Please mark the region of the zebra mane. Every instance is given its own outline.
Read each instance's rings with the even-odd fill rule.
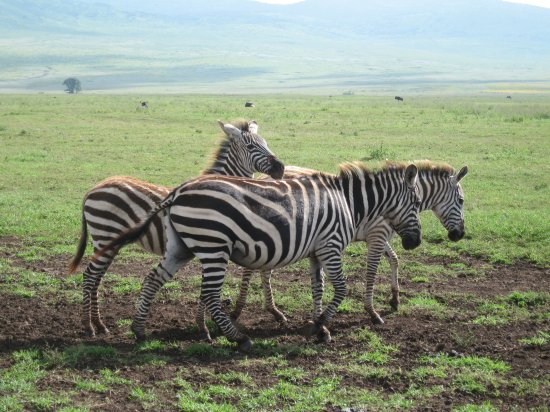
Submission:
[[[415,164],[417,167],[419,172],[430,172],[434,174],[447,176],[452,175],[456,172],[454,170],[449,164],[442,162],[433,162],[427,159],[409,162],[403,162],[387,160],[377,165],[372,166],[368,166],[361,162],[356,161],[352,162],[346,162],[340,165],[340,177],[354,175],[362,173],[378,174],[393,170],[405,170],[409,164]]]
[[[230,138],[224,134],[220,140],[218,148],[214,150],[211,156],[211,162],[210,166],[202,171],[202,175],[214,173],[222,167],[226,162],[229,154],[231,142]],[[231,122],[231,124],[243,132],[249,132],[249,122],[243,119],[240,119],[235,121]]]
[[[448,176],[456,174],[454,168],[448,164],[444,162],[435,162],[425,159],[424,160],[412,161],[417,167],[420,173],[423,171],[430,172],[433,174]]]

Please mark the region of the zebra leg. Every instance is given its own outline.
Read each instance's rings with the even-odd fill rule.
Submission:
[[[92,259],[83,273],[83,280],[82,291],[83,295],[82,312],[82,325],[85,333],[90,336],[95,336],[96,332],[99,334],[103,333],[108,335],[109,331],[103,322],[100,315],[98,300],[98,289],[104,275],[118,252],[117,249],[106,253],[100,260]],[[94,253],[98,249],[94,247]]]
[[[399,261],[397,255],[388,242],[387,242],[384,250],[384,254],[389,262],[391,270],[391,284],[392,298],[390,304],[393,310],[397,312],[399,305],[399,286],[398,273]]]
[[[270,281],[271,277],[272,271],[264,271],[261,273],[262,279],[262,285],[264,296],[264,301],[265,309],[273,315],[277,321],[282,322],[287,322],[287,318],[285,316],[282,311],[279,310],[275,304],[273,297],[271,283]]]
[[[310,265],[311,282],[312,290],[312,296],[314,308],[313,313],[313,319],[316,320],[321,316],[322,312],[322,298],[324,290],[324,278],[322,270],[320,263],[317,258],[313,257],[309,257]]]
[[[134,333],[137,340],[143,340],[145,337],[145,324],[148,317],[151,303],[157,292],[179,269],[193,258],[193,254],[185,247],[178,237],[177,233],[169,225],[166,229],[167,238],[166,243],[166,249],[162,260],[157,267],[151,270],[143,282],[136,312],[132,324],[131,329]]]
[[[332,318],[336,312],[338,307],[346,295],[347,291],[345,280],[343,273],[340,253],[333,253],[326,256],[321,256],[319,257],[322,267],[327,274],[334,288],[334,295],[332,300],[322,314],[315,320],[312,332],[317,334],[318,338],[328,343],[331,339],[329,330],[325,326]]]
[[[365,308],[371,319],[374,324],[382,324],[385,322],[375,310],[373,304],[373,294],[376,274],[383,253],[385,248],[386,242],[385,240],[377,239],[372,240],[368,240],[367,265],[366,290],[366,297]]]
[[[199,299],[196,315],[196,324],[199,330],[202,334],[204,339],[211,343],[213,342],[208,328],[205,321],[206,306],[202,299]]]
[[[252,343],[249,337],[238,331],[227,316],[222,309],[221,298],[221,289],[224,280],[229,258],[229,255],[226,251],[215,254],[211,253],[206,256],[196,256],[200,259],[203,269],[203,274],[201,288],[201,299],[206,306],[212,318],[229,341],[237,342],[239,350],[246,353],[250,348]]]
[[[250,283],[253,273],[253,271],[249,269],[243,269],[239,295],[235,307],[231,313],[230,318],[234,321],[238,319],[242,312],[242,311],[246,305],[246,301],[249,287]]]

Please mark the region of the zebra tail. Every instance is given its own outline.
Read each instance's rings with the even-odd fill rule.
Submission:
[[[73,274],[76,270],[83,257],[87,244],[87,239],[88,235],[87,224],[85,216],[83,210],[82,214],[81,227],[81,233],[79,242],[76,254],[70,263],[68,269],[68,274]]]
[[[108,252],[112,250],[118,250],[126,245],[134,242],[145,233],[151,223],[156,215],[163,210],[168,207],[173,203],[173,191],[155,208],[150,212],[146,218],[135,226],[128,229],[112,240],[109,243],[94,254],[93,259],[98,259],[105,255]]]

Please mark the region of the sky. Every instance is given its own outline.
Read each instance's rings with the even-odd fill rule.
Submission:
[[[550,8],[550,0],[502,0],[504,1],[514,3],[526,4],[541,7]],[[306,0],[255,0],[255,1],[263,3],[284,5],[288,4],[292,4],[301,2]]]

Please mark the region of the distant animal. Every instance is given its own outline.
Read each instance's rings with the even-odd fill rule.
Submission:
[[[512,99],[513,98],[509,95],[505,97],[508,99]]]
[[[245,107],[255,107],[254,103],[249,101],[248,100],[245,104]]]
[[[148,103],[145,101],[140,101],[140,102],[136,109],[141,109],[143,110],[148,109]]]
[[[403,101],[403,98],[399,96],[395,96],[395,100],[399,101]]]

